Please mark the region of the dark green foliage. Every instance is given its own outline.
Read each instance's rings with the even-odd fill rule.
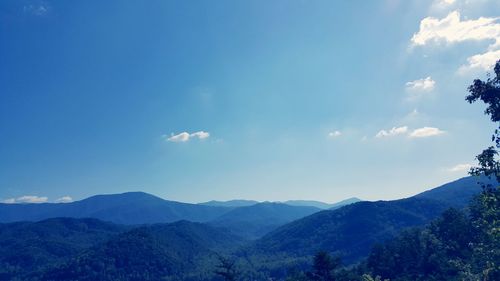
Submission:
[[[500,188],[498,182],[500,178],[500,164],[497,160],[498,153],[496,148],[500,148],[500,134],[498,126],[491,138],[497,147],[489,147],[476,157],[480,166],[472,168],[470,174],[480,177],[483,191],[473,199],[468,208],[468,216],[456,210],[450,210],[444,213],[440,218],[424,229],[417,229],[403,232],[397,239],[382,245],[376,246],[372,251],[366,264],[369,270],[374,274],[396,280],[500,280]],[[476,79],[468,89],[470,94],[465,98],[470,104],[479,100],[483,101],[487,106],[485,114],[490,116],[491,121],[500,122],[500,60],[494,67],[495,76],[484,81]]]
[[[496,158],[498,156],[498,152],[492,145],[484,150],[481,154],[479,154],[476,158],[479,164],[479,167],[472,167],[469,174],[476,176],[480,176],[484,175],[489,178],[493,177],[498,180],[500,180],[500,162],[497,161]],[[493,189],[497,187],[491,185],[491,184],[483,183],[483,189]]]
[[[85,219],[55,218],[34,223],[32,222],[22,222],[6,224],[0,224],[0,280],[8,280],[15,277],[21,278],[27,278],[28,273],[32,273],[40,271],[51,265],[57,264],[63,262],[74,255],[87,248],[110,239],[113,236],[126,230],[126,227],[104,222],[94,219]]]
[[[452,277],[458,280],[462,265],[470,258],[472,251],[470,244],[473,238],[470,223],[464,214],[460,211],[454,209],[450,209],[443,214],[440,218],[424,229],[418,229],[406,230],[395,239],[382,245],[375,246],[369,256],[367,262],[367,266],[374,276],[379,276],[393,280],[451,280]]]
[[[284,226],[256,241],[251,247],[247,247],[242,253],[249,262],[254,270],[275,277],[282,277],[286,274],[290,280],[301,280],[308,269],[314,255],[320,251],[326,251],[342,257],[343,261],[348,265],[361,261],[369,254],[371,247],[375,244],[390,240],[403,230],[410,227],[421,226],[429,223],[447,209],[451,207],[463,209],[473,197],[482,191],[476,177],[466,177],[407,199],[391,201],[365,202],[356,203],[333,211],[323,211],[293,222]],[[349,270],[342,270],[344,278],[339,280],[354,280],[361,277],[366,271],[358,268],[359,272],[353,272]],[[488,181],[493,184],[497,181]],[[486,177],[480,180],[488,180]]]
[[[327,252],[321,251],[314,256],[313,262],[312,271],[307,273],[308,279],[314,281],[332,281],[336,280],[335,275],[335,270],[341,265],[339,257],[334,258],[330,256]]]
[[[395,238],[373,247],[366,261],[352,268],[336,270],[338,262],[333,267],[327,253],[320,252],[315,257],[311,272],[302,275],[299,271],[290,275],[288,280],[357,280],[364,281],[387,280],[396,281],[481,280],[500,280],[500,271],[497,264],[500,259],[499,223],[500,215],[500,194],[498,190],[484,191],[474,198],[470,204],[468,212],[455,209],[448,209],[438,218],[423,228],[406,229]]]
[[[138,280],[208,280],[214,276],[206,267],[210,268],[214,262],[215,251],[229,251],[241,243],[240,239],[217,229],[202,224],[183,221],[176,223],[143,227],[137,228],[119,235],[105,243],[92,248],[67,263],[50,270],[43,276],[42,280]]]
[[[476,239],[473,253],[475,269],[481,269],[484,280],[496,280],[500,279],[500,184],[494,185],[483,183],[483,193],[470,205],[470,210],[473,228]],[[500,147],[500,59],[495,65],[493,78],[489,75],[487,80],[483,81],[476,79],[468,89],[470,94],[465,98],[470,104],[479,100],[483,101],[487,106],[485,114],[490,116],[491,121],[496,122],[497,127],[492,136],[492,140],[495,144],[496,148],[491,145],[475,158],[479,161],[479,167],[471,168],[470,175],[484,175],[489,178],[494,177],[497,181],[500,180],[500,163],[497,159],[499,152],[495,149]]]
[[[480,100],[487,104],[487,109],[485,110],[485,114],[490,116],[492,122],[500,122],[500,60],[494,65],[494,77],[489,77],[485,82],[479,79],[475,79],[472,84],[468,88],[469,94],[465,99],[470,103],[477,102],[475,101]]]
[[[494,132],[492,136],[492,140],[495,144],[496,148],[500,148],[500,124],[498,124],[500,120],[500,60],[498,60],[494,68],[494,77],[489,76],[485,82],[479,79],[475,79],[472,84],[468,88],[470,94],[465,98],[469,103],[473,103],[479,100],[483,101],[487,106],[485,114],[490,116],[491,122],[497,122],[497,129]],[[499,152],[492,146],[486,149],[476,157],[479,163],[479,167],[472,168],[470,172],[473,175],[485,175],[489,177],[492,176],[496,177],[497,181],[500,181],[500,163],[495,159]],[[486,187],[490,188],[492,187],[486,186]]]
[[[384,241],[393,237],[403,229],[409,227],[423,225],[435,218],[446,209],[447,205],[441,202],[427,199],[410,198],[395,201],[360,202],[331,211],[323,211],[293,222],[284,226],[256,241],[253,247],[247,250],[256,255],[300,257],[311,256],[319,251],[323,250],[340,255],[344,261],[348,264],[358,261],[367,255],[373,243]]]
[[[34,223],[26,222],[0,224],[0,280],[164,280],[209,280],[214,277],[213,268],[216,263],[215,252],[225,253],[234,251],[244,241],[222,230],[202,224],[183,221],[174,223],[139,227],[122,226],[91,219],[56,218]]]
[[[498,230],[500,218],[500,192],[496,191],[484,191],[471,202],[469,215],[454,209],[444,212],[442,216],[423,229],[415,229],[404,231],[398,238],[384,244],[379,244],[372,249],[367,261],[367,269],[375,276],[377,275],[394,281],[403,280],[500,280],[500,271],[497,264],[500,259],[500,236]]]
[[[219,255],[218,257],[219,263],[216,267],[217,268],[214,273],[222,278],[223,280],[228,281],[233,281],[237,280],[238,274],[235,268],[235,260],[233,259],[227,258]]]
[[[486,190],[471,203],[470,210],[471,221],[472,227],[472,231],[475,238],[473,245],[473,263],[475,271],[480,271],[491,280],[500,280],[500,188]]]

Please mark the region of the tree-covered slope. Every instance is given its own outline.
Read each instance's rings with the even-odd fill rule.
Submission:
[[[286,204],[278,203],[265,202],[250,206],[237,208],[223,215],[210,223],[210,224],[227,228],[237,235],[251,239],[258,238],[282,225],[292,221],[312,214],[321,210],[319,208],[306,206],[291,206]]]
[[[222,230],[203,224],[184,221],[173,223],[140,227],[121,234],[102,244],[88,250],[64,264],[49,270],[43,276],[42,280],[175,280],[182,279],[201,280],[213,278],[212,272],[217,259],[217,254],[230,251],[243,242],[241,239]]]
[[[374,242],[381,241],[391,238],[404,228],[425,224],[447,208],[438,202],[432,200],[412,198],[394,201],[360,202],[332,211],[323,211],[285,225],[270,233],[256,242],[252,249],[257,253],[274,255],[280,253],[284,253],[290,256],[307,256],[323,250],[339,254],[347,262],[353,262],[366,255]]]
[[[472,197],[482,191],[476,179],[471,177],[467,177],[410,198],[391,201],[359,202],[334,210],[323,211],[282,226],[258,240],[246,250],[253,256],[284,256],[301,257],[312,255],[318,251],[323,250],[340,255],[346,263],[355,262],[366,256],[374,243],[391,239],[403,229],[410,227],[423,225],[437,217],[445,210],[450,207],[463,208]]]
[[[40,271],[50,265],[56,264],[64,261],[83,250],[99,243],[106,241],[115,235],[126,230],[126,227],[93,219],[54,218],[38,222],[21,222],[5,224],[0,224],[0,280],[10,280],[15,276],[23,276],[27,273]]]
[[[457,208],[461,208],[467,205],[472,197],[480,193],[481,189],[480,183],[487,184],[494,184],[497,182],[484,176],[480,177],[473,176],[469,176],[447,183],[443,185],[421,193],[414,196],[414,197],[419,198],[424,198],[442,201],[446,204]]]

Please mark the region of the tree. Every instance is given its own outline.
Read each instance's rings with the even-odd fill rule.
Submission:
[[[335,280],[334,274],[334,270],[340,266],[340,259],[336,257],[332,258],[327,252],[321,251],[316,254],[314,258],[313,265],[313,271],[308,273],[309,279],[316,281],[331,281]]]
[[[371,275],[367,274],[363,274],[362,276],[362,280],[365,281],[382,281],[381,277],[380,276],[376,276],[374,279]],[[384,281],[389,281],[389,279],[384,279]]]
[[[482,272],[483,280],[500,280],[500,188],[497,183],[497,186],[483,185],[483,192],[473,200],[470,206],[470,211],[471,221],[476,240],[473,246],[473,255],[474,265],[478,270]],[[483,101],[487,106],[485,114],[490,116],[491,121],[497,123],[497,127],[492,135],[492,141],[495,145],[489,147],[476,157],[479,163],[479,167],[473,167],[469,174],[479,176],[483,174],[490,178],[494,176],[497,181],[500,181],[500,162],[496,159],[498,155],[498,150],[500,147],[500,125],[498,124],[500,120],[500,59],[494,67],[495,76],[488,75],[486,82],[476,78],[468,89],[470,94],[465,98],[470,104],[479,100]]]
[[[233,281],[237,280],[237,272],[235,268],[235,261],[231,259],[218,255],[219,263],[219,265],[217,265],[217,269],[215,270],[215,274],[221,277],[226,281]]]
[[[475,158],[479,161],[479,167],[475,167],[470,170],[471,175],[481,175],[483,174],[489,177],[494,176],[496,177],[497,181],[500,181],[500,164],[496,159],[498,152],[496,149],[500,148],[500,123],[498,123],[500,120],[500,59],[494,67],[494,76],[489,75],[485,82],[479,79],[475,79],[472,84],[468,87],[469,95],[465,97],[469,103],[473,103],[479,100],[483,101],[487,106],[487,107],[484,113],[490,116],[491,121],[497,123],[497,127],[492,135],[492,140],[495,144],[495,146],[490,146]]]

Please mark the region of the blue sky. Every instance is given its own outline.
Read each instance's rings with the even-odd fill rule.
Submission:
[[[482,78],[500,56],[500,3],[496,1],[445,0],[317,1],[152,1],[26,1],[0,2],[0,200],[8,202],[47,202],[77,200],[96,194],[141,190],[169,199],[190,202],[239,198],[263,200],[314,199],[331,202],[354,196],[370,200],[402,198],[463,176],[476,155],[486,146],[494,126],[482,112],[484,108],[480,104],[468,105],[464,100],[467,85],[476,77]]]

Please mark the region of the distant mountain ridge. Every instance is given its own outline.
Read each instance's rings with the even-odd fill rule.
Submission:
[[[281,203],[271,202],[264,202],[248,206],[240,207],[229,212],[210,222],[211,225],[213,225],[227,228],[237,235],[250,239],[255,239],[282,225],[292,221],[315,213],[321,210],[319,208],[307,206],[293,206]]]
[[[121,224],[132,224],[165,223],[181,220],[187,220],[195,222],[204,222],[212,220],[231,210],[231,208],[212,206],[208,206],[170,201],[142,192],[127,192],[127,193],[107,195],[96,195],[83,200],[69,203],[15,204],[0,204],[0,222],[29,221],[36,221],[56,217],[67,217],[80,218],[89,217]]]
[[[234,207],[242,207],[249,206],[261,203],[280,203],[289,205],[294,206],[302,206],[315,207],[320,209],[324,209],[337,208],[349,204],[355,203],[363,200],[354,197],[337,202],[333,203],[327,203],[319,201],[313,200],[298,200],[276,201],[268,201],[264,202],[252,200],[237,199],[225,201],[220,201],[214,200],[206,202],[199,203],[197,204],[211,206]]]
[[[192,204],[166,200],[144,192],[127,192],[119,194],[97,195],[78,201],[67,203],[16,204],[12,204],[0,203],[0,223],[20,221],[37,221],[50,218],[59,217],[65,217],[82,218],[89,217],[121,224],[138,224],[167,223],[182,220],[187,220],[195,222],[207,222],[212,221],[229,212],[237,208],[261,204],[260,202],[249,200],[211,201],[198,204]],[[289,219],[281,219],[278,221],[289,222]],[[288,212],[294,208],[288,208]],[[288,214],[282,214],[284,218]]]
[[[0,223],[0,280],[119,280],[124,276],[131,277],[125,280],[214,280],[213,270],[217,264],[218,255],[232,254],[237,258],[238,266],[244,267],[250,277],[263,276],[253,280],[265,280],[269,277],[281,278],[289,265],[309,267],[311,256],[322,250],[341,256],[345,264],[352,264],[362,260],[374,244],[391,239],[405,228],[425,225],[449,207],[463,208],[471,198],[482,190],[477,183],[486,179],[466,177],[405,199],[372,202],[364,201],[347,205],[337,209],[322,210],[312,207],[291,206],[286,204],[265,202],[243,207],[220,207],[226,212],[205,223],[192,222],[181,220],[173,223],[140,225],[120,225],[91,218],[53,218],[35,222]],[[184,215],[184,203],[168,201],[143,193],[126,193],[117,195],[104,195],[91,197],[80,205],[66,209],[57,209],[61,206],[73,206],[66,204],[14,204],[9,206],[24,206],[16,211],[30,211],[24,215],[35,216],[33,206],[51,206],[47,212],[73,211],[77,207],[87,212],[109,217],[121,212],[124,205],[132,204],[129,215],[134,219],[137,213],[164,210],[166,205],[172,208],[167,214]],[[238,236],[255,237],[265,234],[262,238],[252,241],[246,240]],[[268,229],[259,234],[258,229],[268,227],[277,229]],[[202,209],[186,212],[192,215]],[[140,207],[147,203],[152,209]],[[0,208],[0,217],[4,209],[2,204]],[[275,221],[283,225],[272,226]],[[200,206],[208,209],[213,206]]]
[[[447,204],[452,207],[461,208],[469,203],[470,199],[475,195],[479,193],[481,189],[480,184],[499,184],[494,180],[490,179],[484,176],[478,177],[473,176],[469,177],[466,177],[447,183],[435,188],[425,191],[412,197],[419,198],[425,198],[434,200],[438,200]]]
[[[337,208],[354,203],[362,201],[361,199],[354,197],[353,197],[334,203],[327,203],[319,201],[311,200],[290,200],[282,202],[282,203],[294,206],[310,206],[315,207],[321,209],[333,209]]]
[[[227,207],[242,207],[254,205],[260,203],[259,201],[251,200],[236,199],[227,201],[222,201],[212,200],[207,202],[197,203],[200,205],[212,206]]]
[[[478,194],[481,190],[478,181],[490,181],[484,178],[466,177],[405,199],[389,201],[363,202],[354,203],[334,210],[325,210],[284,225],[267,234],[245,250],[246,254],[255,257],[268,256],[275,256],[278,261],[284,257],[293,257],[297,258],[314,255],[318,251],[323,250],[340,255],[347,264],[357,262],[366,255],[374,243],[381,242],[392,238],[404,228],[424,225],[440,215],[445,210],[451,207],[458,208],[464,208],[474,195]]]

